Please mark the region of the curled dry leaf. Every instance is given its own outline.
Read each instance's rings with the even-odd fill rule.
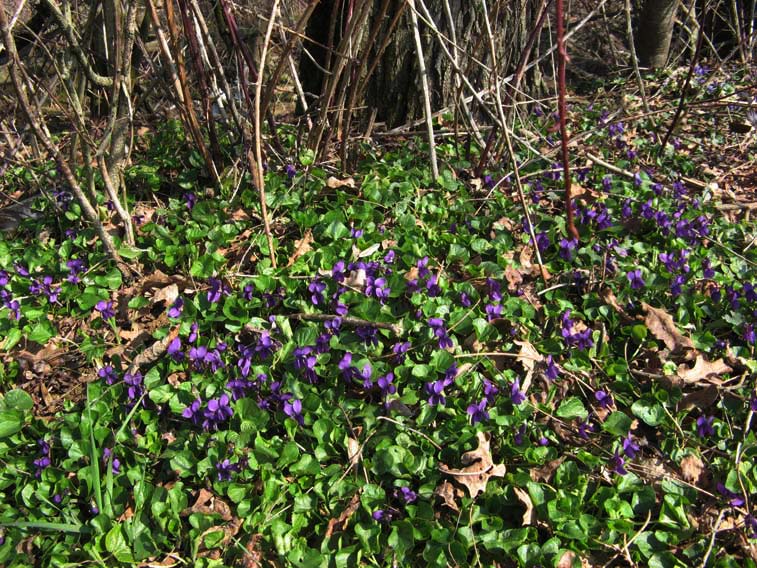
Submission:
[[[516,360],[521,363],[526,373],[524,380],[522,381],[521,390],[525,393],[529,388],[536,365],[544,360],[544,358],[529,341],[515,341],[514,344],[521,346]]]
[[[441,471],[451,476],[459,483],[467,488],[471,497],[475,497],[486,490],[486,485],[491,477],[503,477],[506,470],[504,464],[494,464],[490,449],[490,435],[480,432],[477,435],[478,445],[477,449],[464,453],[461,457],[461,462],[467,466],[462,469],[451,469],[441,464]]]
[[[519,501],[526,507],[522,519],[522,526],[532,526],[536,524],[536,512],[528,492],[521,488],[513,486],[513,490]]]
[[[349,520],[358,509],[360,505],[360,493],[358,492],[353,495],[347,506],[337,518],[333,518],[329,520],[324,538],[327,539],[331,537],[335,531],[340,531],[345,529]]]
[[[344,281],[345,286],[361,290],[365,287],[367,276],[366,272],[363,268],[351,271]]]
[[[523,276],[519,270],[509,264],[505,269],[504,276],[507,281],[508,285],[508,290],[512,293],[516,291],[520,286],[523,282]]]
[[[568,550],[563,553],[556,567],[557,568],[571,568],[573,567],[576,556],[575,552]]]
[[[703,410],[714,404],[717,399],[719,394],[718,389],[715,385],[710,384],[696,391],[685,394],[679,403],[677,407],[678,410],[689,410],[696,408]]]
[[[644,320],[645,324],[654,337],[662,341],[671,352],[685,355],[685,359],[690,360],[696,355],[696,350],[691,339],[685,336],[678,330],[672,317],[666,311],[650,306],[642,301],[642,307],[646,313]]]
[[[531,478],[534,482],[540,482],[548,483],[557,467],[565,460],[565,456],[563,456],[548,462],[540,468],[534,468],[530,469],[529,474]]]
[[[631,321],[632,319],[625,310],[619,303],[613,291],[608,287],[603,287],[600,292],[600,296],[604,302],[612,308],[616,312],[626,321]]]
[[[174,283],[159,289],[153,296],[153,305],[162,301],[166,307],[171,306],[175,302],[179,295],[179,289],[178,285]]]
[[[242,568],[261,568],[263,565],[263,555],[260,544],[263,538],[263,534],[254,534],[248,541],[245,547],[245,551],[241,559],[241,564]]]
[[[700,486],[704,485],[705,480],[707,476],[705,466],[701,459],[697,456],[692,454],[686,456],[681,460],[680,464],[683,480]]]
[[[356,466],[362,459],[362,452],[360,444],[357,440],[351,437],[347,437],[347,450],[349,462],[352,466]]]
[[[444,504],[455,512],[459,512],[460,510],[455,498],[458,494],[458,491],[453,484],[446,480],[445,480],[434,490],[434,494],[442,498]],[[459,496],[461,496],[463,492],[459,492]]]
[[[343,180],[340,180],[333,176],[330,176],[326,182],[327,186],[331,189],[335,189],[343,187],[355,188],[355,182],[352,177],[347,178]]]
[[[690,384],[708,380],[711,382],[720,382],[716,377],[720,375],[732,372],[732,368],[730,367],[721,359],[712,362],[705,360],[702,355],[697,355],[694,366],[690,369],[686,363],[678,366],[677,374],[685,383]]]
[[[291,267],[301,256],[312,250],[311,246],[314,241],[312,230],[308,228],[302,238],[295,241],[295,250],[287,263],[287,267]]]
[[[182,515],[187,516],[192,513],[211,514],[218,514],[221,519],[228,522],[233,519],[229,505],[210,491],[203,488],[199,492],[194,504],[190,507],[182,511]]]

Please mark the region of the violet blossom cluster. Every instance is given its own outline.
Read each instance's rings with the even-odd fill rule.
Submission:
[[[561,315],[561,334],[567,346],[573,346],[580,350],[590,349],[594,344],[592,337],[592,329],[588,327],[581,331],[574,331],[575,323],[570,317],[572,311],[568,309]]]

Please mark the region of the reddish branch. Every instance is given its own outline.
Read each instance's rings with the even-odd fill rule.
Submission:
[[[564,35],[564,19],[563,0],[556,0],[556,9],[558,52],[558,107],[560,124],[564,185],[565,183],[564,202],[566,214],[568,234],[575,240],[579,240],[579,235],[574,222],[571,189],[571,181],[568,150],[568,138],[566,114],[566,64],[568,59]]]

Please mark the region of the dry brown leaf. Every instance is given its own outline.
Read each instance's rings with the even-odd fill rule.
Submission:
[[[563,553],[556,567],[557,568],[572,568],[575,560],[576,556],[575,552],[568,550]]]
[[[713,404],[717,399],[719,394],[718,388],[714,385],[710,384],[701,389],[684,395],[678,405],[678,410],[689,410],[694,408],[703,409],[707,408]]]
[[[176,439],[175,435],[171,432],[163,432],[165,433],[161,434],[161,439],[166,441],[169,445],[175,441]]]
[[[170,554],[159,561],[150,561],[139,564],[139,568],[168,568],[179,565],[179,563],[184,564],[180,557]]]
[[[457,491],[453,484],[445,480],[434,490],[434,494],[442,498],[444,504],[456,512],[460,511],[455,498],[457,493]]]
[[[343,187],[355,188],[355,182],[352,177],[347,178],[343,180],[340,180],[333,176],[330,176],[326,182],[327,186],[331,189],[335,189]]]
[[[522,519],[522,526],[532,526],[536,524],[536,513],[531,499],[527,491],[518,487],[513,486],[513,490],[520,502],[526,507]]]
[[[600,292],[600,296],[605,303],[607,304],[615,311],[625,320],[630,320],[632,319],[625,310],[619,303],[613,291],[608,287],[603,287]]]
[[[529,472],[531,479],[536,482],[541,481],[545,483],[549,482],[554,472],[565,459],[565,455],[561,457],[548,462],[540,468],[532,468]]]
[[[248,212],[241,208],[239,208],[232,212],[230,218],[234,221],[239,221],[248,220],[251,218]]]
[[[416,266],[412,266],[410,269],[405,272],[404,276],[405,280],[409,281],[413,280],[417,280],[419,276],[419,270]]]
[[[365,270],[363,268],[351,271],[344,281],[345,286],[361,290],[363,289],[366,283],[367,275]]]
[[[715,377],[724,374],[732,372],[732,368],[730,367],[721,359],[712,362],[705,360],[702,355],[698,355],[693,368],[689,368],[686,364],[679,365],[677,372],[678,376],[686,383],[690,384],[699,382],[708,379],[712,382],[719,382]]]
[[[249,540],[245,547],[245,551],[241,559],[241,568],[262,568],[263,564],[263,555],[260,549],[260,544],[263,538],[262,534],[254,534]]]
[[[179,295],[179,290],[178,285],[174,283],[160,289],[154,294],[153,299],[153,305],[162,301],[166,307],[171,306],[175,302]]]
[[[686,359],[692,358],[697,353],[692,340],[679,332],[672,317],[668,313],[661,309],[655,308],[643,302],[642,307],[646,313],[644,321],[647,327],[655,338],[662,341],[671,352],[678,353],[684,353],[687,355]]]
[[[312,230],[308,228],[302,238],[295,241],[295,250],[287,263],[287,267],[291,267],[301,256],[312,250],[311,246],[314,241]]]
[[[680,465],[684,481],[698,485],[703,484],[706,476],[706,471],[705,466],[701,459],[697,456],[692,454],[686,456],[681,460]]]
[[[362,459],[362,452],[360,444],[357,440],[351,437],[347,437],[347,448],[348,458],[351,465],[356,466]]]
[[[329,539],[335,531],[340,530],[340,531],[345,529],[349,520],[358,509],[360,505],[360,493],[355,493],[352,497],[346,508],[341,513],[338,518],[333,518],[329,520],[324,538]]]
[[[125,509],[125,510],[117,519],[118,522],[123,522],[130,519],[134,516],[134,511],[130,505]]]
[[[522,381],[521,390],[525,393],[529,388],[536,365],[544,360],[544,358],[533,346],[529,341],[517,341],[513,342],[521,347],[516,360],[521,363],[526,373],[524,380]]]
[[[210,491],[203,488],[199,492],[194,504],[181,513],[186,516],[192,513],[211,514],[217,514],[225,521],[231,521],[233,518],[229,505]]]
[[[478,445],[477,449],[464,453],[461,457],[461,462],[467,466],[462,469],[450,469],[442,464],[440,468],[443,472],[454,477],[454,479],[467,488],[471,497],[475,497],[486,490],[486,485],[491,477],[503,477],[506,470],[504,464],[494,464],[490,450],[490,435],[480,432],[477,435]]]
[[[523,282],[523,277],[519,270],[511,266],[507,266],[504,272],[504,276],[508,283],[508,290],[512,293],[516,292],[520,286]]]

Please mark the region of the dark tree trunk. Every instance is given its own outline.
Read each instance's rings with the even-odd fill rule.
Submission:
[[[645,0],[641,9],[637,32],[637,54],[641,65],[645,67],[656,68],[666,67],[673,31],[675,14],[680,0]]]
[[[423,103],[416,52],[410,16],[406,8],[368,83],[364,104],[377,112],[376,119],[394,126],[423,116]],[[494,75],[482,8],[479,0],[449,0],[458,50],[459,65],[471,83],[480,91],[493,86]],[[533,25],[541,2],[537,0],[488,0],[489,15],[495,39],[500,77],[513,71]],[[444,53],[437,35],[421,20],[420,27],[431,96],[431,106],[434,111],[451,105],[456,95],[454,70]],[[308,23],[307,35],[322,46],[337,45],[343,26],[345,7],[341,0],[322,0]],[[378,24],[382,28],[370,46],[363,45],[361,51],[367,50],[360,73],[365,74],[379,52],[393,19],[406,0],[390,0],[389,8],[381,22],[375,20],[383,1],[375,0],[374,10],[367,27],[371,29]],[[320,93],[324,74],[317,67],[328,67],[329,51],[311,43],[308,49],[317,66],[304,53],[300,61],[300,76],[305,92]],[[439,32],[449,39],[453,36],[442,0],[424,0]],[[525,79],[533,85],[536,81],[533,74]],[[365,30],[363,42],[371,32]]]

